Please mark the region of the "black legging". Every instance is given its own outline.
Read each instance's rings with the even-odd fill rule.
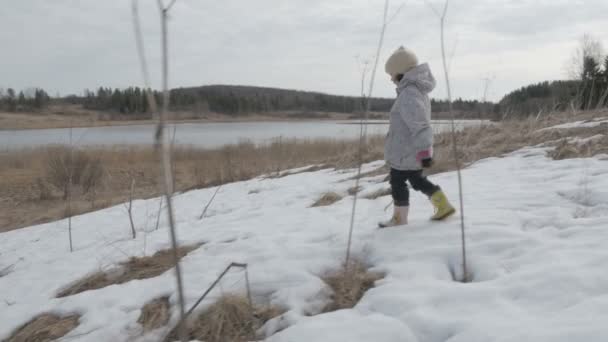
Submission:
[[[409,191],[406,182],[409,181],[413,189],[421,192],[430,197],[434,193],[441,189],[429,181],[423,174],[423,170],[409,171],[402,171],[394,169],[391,169],[390,176],[390,182],[392,190],[392,198],[393,196],[395,206],[409,206]]]

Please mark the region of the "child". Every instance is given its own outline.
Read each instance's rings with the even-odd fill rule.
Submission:
[[[430,182],[423,174],[423,168],[430,168],[433,162],[432,157],[433,133],[430,121],[431,108],[428,94],[434,89],[436,82],[427,63],[419,65],[416,55],[402,46],[390,56],[386,63],[385,69],[397,87],[397,98],[391,109],[389,130],[385,143],[385,159],[390,168],[390,181],[394,203],[394,212],[392,218],[387,221],[379,223],[380,228],[390,227],[407,224],[409,208],[409,191],[406,183],[408,180],[414,190],[421,191],[429,197],[436,211],[431,220],[441,220],[453,214],[455,210],[449,202],[440,187]]]

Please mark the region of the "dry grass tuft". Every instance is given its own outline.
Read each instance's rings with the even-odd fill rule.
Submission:
[[[276,176],[271,176],[268,178],[281,178],[294,175],[303,173],[319,171],[325,169],[333,168],[335,166],[333,166],[329,164],[323,164],[319,165],[315,165],[307,168],[306,169],[293,172],[283,172]]]
[[[352,187],[347,190],[348,195],[353,196],[358,193],[362,190],[362,187],[360,186],[358,187]]]
[[[391,195],[392,193],[390,188],[385,188],[378,190],[363,197],[366,199],[373,200],[374,200],[380,197]]]
[[[243,342],[259,340],[259,336],[256,336],[256,331],[262,327],[269,320],[282,314],[284,311],[276,307],[269,306],[263,307],[251,306],[246,296],[238,295],[225,295],[195,318],[188,321],[186,325],[187,327],[189,340],[196,340],[208,342]],[[169,335],[167,341],[175,341],[177,338],[177,333],[174,329]]]
[[[168,323],[170,316],[170,309],[169,296],[159,298],[155,299],[145,304],[141,311],[140,316],[137,321],[143,328],[143,332],[145,333],[150,331],[164,326]]]
[[[589,139],[581,143],[581,142],[572,141],[567,139],[562,139],[555,147],[555,149],[549,152],[549,156],[556,160],[560,160],[574,158],[581,158],[590,157],[602,153],[608,153],[608,136],[598,136],[594,139]]]
[[[79,150],[69,151],[71,150],[61,147],[53,147],[48,149],[46,160],[45,179],[63,193],[64,201],[68,195],[68,186],[71,180],[72,187],[79,189],[82,194],[86,194],[100,185],[104,171],[101,161],[98,157]],[[50,197],[50,191],[46,189],[47,195],[41,193],[41,197]]]
[[[172,253],[172,249],[167,249],[156,252],[153,256],[138,257],[134,257],[123,263],[116,269],[106,272],[98,272],[88,276],[74,283],[65,289],[61,290],[57,295],[57,298],[64,297],[90,290],[100,289],[113,284],[122,284],[135,279],[146,279],[158,276],[170,269],[174,266]],[[196,244],[194,245],[182,246],[178,248],[178,254],[179,260],[202,245]]]
[[[57,340],[64,336],[74,329],[79,325],[79,315],[75,314],[62,317],[58,315],[49,313],[45,313],[37,316],[19,328],[3,342],[44,342]]]
[[[313,203],[311,207],[329,206],[330,205],[342,199],[342,196],[334,192],[327,192],[322,195],[315,203]]]
[[[327,285],[332,289],[333,293],[331,297],[331,301],[323,310],[323,312],[330,312],[354,307],[363,296],[366,291],[374,287],[375,282],[383,278],[383,274],[376,273],[368,271],[370,266],[359,260],[352,259],[348,268],[342,268],[336,272],[329,273],[322,278]]]

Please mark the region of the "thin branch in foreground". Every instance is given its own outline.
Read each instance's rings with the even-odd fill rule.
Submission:
[[[182,275],[179,260],[176,227],[172,202],[173,186],[173,175],[171,165],[171,150],[167,135],[165,134],[169,102],[168,77],[168,30],[167,25],[169,8],[174,5],[175,0],[170,3],[168,7],[163,7],[162,1],[158,0],[157,4],[160,14],[162,41],[161,47],[162,51],[162,94],[163,101],[158,118],[158,123],[155,135],[155,146],[161,162],[160,168],[163,179],[163,191],[166,204],[169,225],[169,229],[172,248],[172,255],[175,267],[175,272],[179,310],[180,327],[178,325],[178,336],[181,341],[187,341],[186,332],[181,322],[183,322],[185,313],[185,305]],[[143,48],[143,42],[138,15],[137,0],[133,0],[132,10],[135,29],[135,36],[137,43],[139,59],[146,83],[146,92],[148,101],[151,109],[156,109],[156,102],[151,92]]]
[[[385,0],[382,25],[374,62],[374,66],[372,72],[369,83],[369,91],[366,103],[364,114],[361,120],[360,126],[357,174],[355,184],[355,189],[359,189],[363,159],[363,155],[366,131],[366,127],[371,106],[371,101],[373,92],[373,88],[377,69],[380,53],[383,44],[387,23],[389,0]],[[353,233],[358,193],[355,193],[353,197],[353,202],[350,222],[347,246],[345,261],[345,269],[347,272],[350,259]]]
[[[72,121],[70,121],[69,137],[70,147],[70,155],[69,168],[68,172],[69,172],[67,188],[67,206],[68,224],[69,242],[70,252],[73,252],[72,226],[72,189],[73,177],[74,165],[73,144],[72,125]]]
[[[132,209],[133,195],[135,184],[135,180],[133,177],[132,180],[130,190],[129,202],[127,210],[130,222],[132,237],[134,240],[136,237],[136,232],[134,223],[132,215]]]
[[[158,211],[157,214],[155,228],[154,230],[158,230],[160,221],[161,213],[162,213],[163,197],[161,196],[160,198]]]
[[[448,99],[448,109],[451,120],[452,153],[453,153],[457,171],[459,194],[460,209],[461,241],[461,252],[462,262],[463,282],[467,282],[470,280],[468,271],[466,253],[465,213],[464,212],[462,175],[461,168],[461,163],[458,152],[458,146],[456,137],[455,116],[453,109],[452,97],[449,74],[449,68],[446,56],[445,45],[445,23],[447,15],[449,0],[445,1],[444,7],[441,13],[427,0],[425,0],[426,2],[440,19],[440,37],[442,61]]]
[[[199,218],[199,220],[202,220],[207,212],[210,206],[215,198],[217,194],[220,190],[222,186],[221,184],[220,186],[218,186],[216,190],[207,204],[204,208],[204,209]]]

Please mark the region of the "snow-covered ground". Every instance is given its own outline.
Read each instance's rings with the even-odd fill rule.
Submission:
[[[590,128],[597,127],[601,125],[608,125],[608,117],[599,117],[590,120],[570,122],[541,129],[540,131],[550,130],[555,129],[562,129],[583,128]]]
[[[408,342],[541,341],[608,341],[608,221],[608,156],[554,161],[546,157],[546,148],[527,148],[500,158],[484,159],[463,171],[469,267],[474,282],[465,284],[452,281],[451,271],[460,276],[460,234],[459,215],[437,224],[427,221],[432,207],[420,193],[413,194],[409,227],[376,230],[376,222],[388,215],[384,210],[391,196],[359,201],[352,250],[386,275],[353,309],[316,315],[328,299],[329,291],[318,275],[338,267],[344,258],[353,196],[326,207],[309,207],[323,192],[332,191],[345,194],[353,184],[354,170],[309,172],[272,179],[257,179],[223,186],[204,220],[197,219],[215,189],[211,188],[176,195],[175,203],[180,243],[206,243],[182,259],[187,303],[191,305],[230,262],[248,262],[253,294],[258,302],[264,298],[288,310],[280,324],[268,324],[266,332],[289,326],[268,339],[273,342],[348,341]],[[57,291],[90,273],[109,268],[131,256],[149,255],[170,245],[165,221],[153,232],[158,199],[135,201],[133,210],[138,231],[137,239],[130,239],[129,221],[123,205],[73,218],[74,253],[69,252],[66,220],[0,234],[0,267],[9,273],[0,278],[0,339],[4,339],[16,328],[41,312],[81,313],[80,325],[63,339],[73,341],[155,341],[164,331],[153,331],[142,338],[138,319],[142,305],[153,299],[170,293],[173,306],[172,325],[176,319],[173,271],[151,279],[132,281],[57,299]],[[245,289],[243,271],[232,272],[201,306],[209,305],[222,294]],[[429,177],[443,187],[453,202],[457,202],[456,173],[446,173]],[[362,195],[389,186],[379,177],[364,178]],[[378,162],[365,165],[367,171],[383,164]]]

